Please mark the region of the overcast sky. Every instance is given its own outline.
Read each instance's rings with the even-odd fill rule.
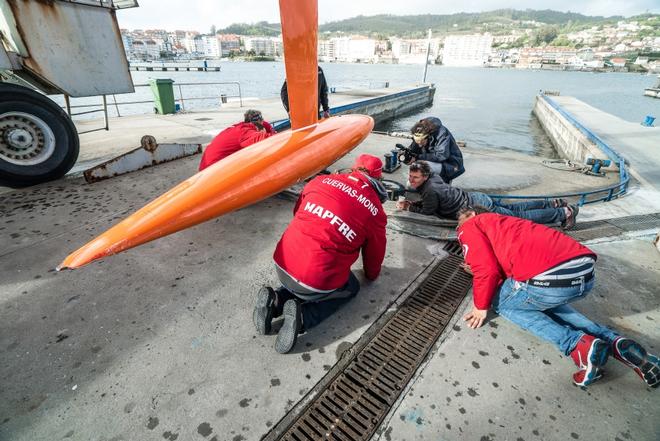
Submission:
[[[645,12],[660,13],[660,0],[530,0],[465,0],[458,2],[435,0],[319,0],[319,22],[324,23],[362,15],[390,14],[401,15],[427,14],[448,14],[460,12],[480,12],[503,8],[526,9],[548,9],[577,12],[587,15],[599,15],[606,16],[617,15],[630,16]],[[234,23],[254,23],[260,21],[279,22],[278,0],[138,0],[140,8],[117,11],[120,27],[129,29],[150,28],[192,30],[207,32],[213,24],[220,29]]]

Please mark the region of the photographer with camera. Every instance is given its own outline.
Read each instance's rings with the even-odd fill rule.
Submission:
[[[439,118],[433,117],[428,117],[417,122],[411,129],[413,141],[407,148],[400,144],[396,145],[400,152],[400,159],[404,164],[409,164],[417,160],[427,161],[431,167],[432,172],[441,178],[444,182],[449,184],[454,179],[464,173],[463,159],[462,154],[451,132],[444,126]]]

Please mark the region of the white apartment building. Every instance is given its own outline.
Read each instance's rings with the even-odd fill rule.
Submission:
[[[336,59],[335,52],[335,47],[334,43],[330,40],[318,40],[318,56],[319,60],[327,62],[333,61]]]
[[[184,39],[180,39],[180,42],[185,49],[188,53],[193,54],[199,52],[199,48],[203,52],[202,44],[199,37],[199,33],[195,32],[186,32]]]
[[[320,59],[324,61],[355,62],[376,62],[376,40],[363,37],[339,37],[319,41],[318,51]]]
[[[156,59],[160,58],[160,47],[155,41],[151,40],[133,40],[133,54],[136,58],[143,59]]]
[[[443,60],[443,65],[448,66],[461,66],[465,67],[472,66],[483,66],[487,61],[491,50],[493,39],[492,35],[488,34],[478,34],[474,35],[451,35],[446,37],[444,41]]]
[[[242,37],[245,52],[255,51],[253,52],[257,55],[274,56],[280,56],[282,52],[281,46],[282,47],[281,39],[269,37]]]
[[[423,64],[425,63],[429,41],[428,39],[402,39],[394,38],[390,40],[392,45],[392,54],[393,58],[397,59],[399,64]],[[440,39],[435,38],[430,40],[430,46],[429,61],[433,64],[438,57],[440,52]]]
[[[221,58],[221,45],[217,35],[205,35],[201,37],[203,48],[203,53],[205,57],[214,58]]]
[[[122,41],[127,58],[131,58],[133,54],[133,37],[129,35],[125,34],[121,33]]]
[[[219,35],[218,38],[220,42],[221,56],[225,57],[230,55],[231,52],[238,53],[240,50],[240,38],[236,35],[229,34],[225,35]]]

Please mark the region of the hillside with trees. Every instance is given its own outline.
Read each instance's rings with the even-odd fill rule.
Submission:
[[[503,35],[515,30],[534,29],[534,34],[529,41],[523,42],[533,44],[548,43],[555,41],[560,44],[567,44],[561,35],[597,26],[605,26],[614,24],[625,18],[621,16],[588,16],[578,13],[547,10],[531,10],[500,9],[492,11],[475,13],[461,13],[442,15],[431,14],[398,16],[385,14],[370,16],[359,16],[343,20],[326,23],[319,26],[321,38],[346,34],[360,34],[380,38],[395,36],[407,38],[423,38],[430,28],[435,35],[469,33],[483,33],[488,32],[494,35]],[[263,21],[252,24],[233,24],[216,32],[228,34],[274,36],[281,33],[280,23],[268,23]],[[643,14],[625,20],[636,20],[653,28],[644,31],[645,36],[660,36],[660,14]]]

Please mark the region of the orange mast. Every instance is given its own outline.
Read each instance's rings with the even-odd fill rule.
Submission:
[[[191,177],[133,214],[65,258],[57,269],[77,268],[93,261],[173,233],[262,200],[318,172],[349,152],[367,137],[375,124],[371,116],[353,115],[329,118],[318,124],[317,47],[317,2],[312,0],[280,0],[287,77],[293,130],[275,135],[235,153]]]

